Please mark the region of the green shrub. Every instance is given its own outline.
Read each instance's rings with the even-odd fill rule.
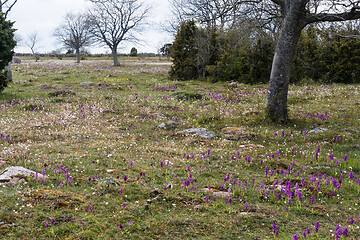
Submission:
[[[4,14],[0,12],[0,91],[2,91],[7,85],[7,74],[4,70],[5,68],[9,63],[12,59],[14,52],[13,50],[16,45],[16,41],[14,39],[14,34],[13,23],[9,21],[6,21],[3,15]]]
[[[195,47],[196,35],[198,30],[196,26],[194,21],[190,20],[188,21],[184,21],[180,26],[176,35],[175,40],[172,46],[171,56],[173,59],[173,64],[170,71],[170,78],[173,80],[189,80],[194,79],[198,77],[198,72],[196,66],[196,60],[197,50]]]

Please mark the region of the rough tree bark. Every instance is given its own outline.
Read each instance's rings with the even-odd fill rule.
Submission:
[[[302,29],[306,26],[306,22],[304,21],[305,7],[305,1],[292,1],[291,6],[286,6],[286,14],[284,18],[281,30],[276,48],[272,66],[268,91],[266,107],[266,117],[272,121],[279,121],[283,122],[287,121],[288,116],[287,109],[287,99],[291,68],[291,64],[295,54],[297,44],[301,34]]]
[[[118,59],[117,49],[117,45],[115,48],[115,45],[112,49],[112,54],[114,66],[120,66],[120,63]]]
[[[4,68],[6,69],[4,69],[7,74],[7,80],[8,82],[12,82],[13,81],[12,72],[11,65],[9,62],[9,65]]]
[[[80,63],[80,49],[78,48],[77,47],[75,51],[76,55],[76,60],[77,58],[76,62],[79,63]]]

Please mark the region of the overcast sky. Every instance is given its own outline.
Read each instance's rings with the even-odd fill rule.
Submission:
[[[85,0],[19,0],[9,14],[8,18],[15,22],[14,26],[17,30],[16,32],[23,40],[19,46],[14,49],[19,53],[31,53],[30,48],[25,45],[28,36],[36,31],[40,40],[36,51],[43,53],[47,53],[56,50],[61,49],[61,44],[53,36],[54,29],[61,24],[66,13],[72,12],[73,13],[84,12],[90,3]],[[130,49],[135,46],[139,52],[152,52],[156,53],[158,48],[165,43],[173,41],[172,35],[161,30],[161,22],[169,18],[170,12],[168,4],[168,0],[143,0],[144,2],[153,6],[152,12],[149,19],[149,26],[141,35],[139,44],[129,43],[120,44],[118,52],[125,53],[130,53]],[[101,48],[95,46],[87,49],[92,53],[104,52],[111,53],[110,49],[105,47]]]

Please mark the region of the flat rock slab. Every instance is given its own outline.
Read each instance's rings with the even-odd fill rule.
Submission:
[[[323,128],[319,127],[320,128],[316,128],[314,129],[309,131],[308,133],[318,133],[323,132],[329,130],[327,128]]]
[[[225,198],[228,198],[232,196],[231,192],[225,192],[222,191],[218,192],[212,192],[213,196]]]
[[[192,128],[177,132],[176,134],[189,135],[196,135],[203,138],[210,139],[216,137],[216,135],[215,133],[210,131],[205,128]]]
[[[17,183],[21,182],[21,180],[31,177],[35,178],[36,176],[36,172],[19,166],[12,166],[14,167],[9,167],[7,168],[3,171],[2,172],[0,176],[0,184],[9,184],[13,185]],[[38,180],[39,179],[45,179],[48,177],[39,173],[37,175]]]
[[[172,129],[176,128],[178,124],[174,121],[169,121],[165,123],[161,123],[158,127],[160,129]]]
[[[91,86],[96,85],[92,82],[81,82],[80,85],[83,86]]]

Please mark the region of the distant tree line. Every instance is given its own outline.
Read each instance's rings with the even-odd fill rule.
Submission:
[[[232,27],[222,31],[213,27],[197,26],[194,20],[186,20],[180,24],[176,37],[171,49],[171,55],[174,63],[169,76],[175,80],[202,79],[208,81],[234,81],[253,84],[258,83],[268,83],[276,44],[277,35],[262,28],[248,22],[240,22],[232,24]],[[292,62],[290,82],[303,82],[310,81],[328,83],[360,83],[360,27],[359,21],[346,24],[309,25],[302,33],[297,46],[293,64]]]

